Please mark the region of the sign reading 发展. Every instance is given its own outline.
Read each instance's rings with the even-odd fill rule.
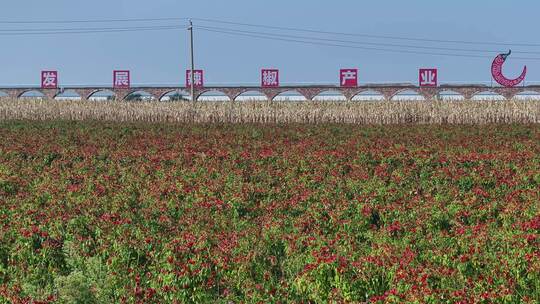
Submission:
[[[358,85],[358,69],[341,69],[340,72],[340,86],[343,87],[357,87]]]
[[[44,89],[54,89],[58,88],[58,72],[56,71],[42,71],[41,74],[41,88]]]
[[[204,86],[204,74],[203,70],[193,70],[193,83],[194,87],[200,88]],[[186,70],[186,87],[191,87],[191,70]]]
[[[265,88],[279,87],[280,83],[279,82],[279,70],[275,69],[262,69],[261,72],[261,86]]]
[[[419,72],[419,86],[422,87],[436,87],[438,84],[438,70],[436,69],[420,69]]]
[[[113,87],[117,89],[125,89],[130,88],[130,71],[124,70],[118,71],[120,70],[117,70],[113,71]]]

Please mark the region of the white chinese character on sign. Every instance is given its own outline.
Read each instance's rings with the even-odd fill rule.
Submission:
[[[196,86],[198,86],[202,85],[202,73],[199,71],[194,71],[193,77],[193,81]]]
[[[340,86],[343,87],[356,87],[358,84],[358,69],[341,69],[340,72]]]
[[[420,86],[437,86],[437,69],[421,69],[420,72]]]
[[[349,70],[342,72],[342,81],[341,85],[345,85],[349,83],[349,80],[353,80],[356,81],[357,77],[357,72],[355,71]]]
[[[274,86],[278,85],[278,72],[274,70],[266,70],[264,71],[263,72],[263,86]]]
[[[433,72],[431,71],[424,71],[422,74],[422,84],[425,85],[434,85],[435,83],[435,76]]]
[[[53,72],[44,72],[43,75],[43,87],[56,87],[57,85],[57,74]]]
[[[114,86],[117,87],[129,87],[130,85],[130,76],[128,71],[117,71],[115,74],[115,79]]]
[[[202,71],[196,70],[193,73],[193,82],[195,86],[202,86],[203,84],[203,76]],[[191,83],[191,71],[189,71],[187,76],[187,83],[190,87]]]

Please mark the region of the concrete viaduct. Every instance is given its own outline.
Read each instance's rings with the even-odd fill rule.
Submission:
[[[220,92],[232,100],[246,92],[257,92],[265,96],[270,101],[280,94],[293,91],[297,92],[308,100],[312,100],[317,96],[326,92],[340,93],[348,100],[352,100],[354,96],[368,91],[380,94],[388,101],[401,92],[415,92],[427,100],[433,99],[446,92],[460,95],[469,100],[479,93],[489,92],[500,95],[507,99],[511,99],[520,93],[531,92],[540,95],[540,85],[516,87],[512,88],[494,87],[483,85],[441,85],[437,87],[420,87],[410,84],[382,84],[380,85],[365,85],[352,88],[346,88],[328,85],[284,86],[276,88],[263,88],[254,86],[224,87],[208,87],[196,89],[195,94],[197,98],[206,92]],[[37,92],[43,94],[45,98],[53,99],[67,91],[77,94],[83,100],[87,100],[99,92],[109,91],[113,93],[116,100],[124,100],[130,95],[137,92],[145,92],[157,100],[161,100],[166,95],[177,91],[189,92],[189,88],[181,87],[133,87],[129,89],[116,89],[108,87],[67,87],[59,89],[23,88],[0,88],[0,95],[3,91],[4,97],[19,98],[29,92]]]

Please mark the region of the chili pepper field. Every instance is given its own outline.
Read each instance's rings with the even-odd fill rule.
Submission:
[[[84,122],[0,122],[0,303],[425,303],[540,303],[540,125],[489,125],[475,126],[419,125],[363,126],[328,124],[211,124],[159,124]]]

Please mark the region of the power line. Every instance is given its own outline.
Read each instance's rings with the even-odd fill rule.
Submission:
[[[6,30],[0,29],[0,35],[12,35],[15,33],[18,35],[35,35],[42,34],[47,35],[54,34],[87,33],[102,33],[113,32],[158,30],[177,29],[183,29],[183,27],[168,25],[161,25],[159,26],[133,27],[120,27],[78,28],[60,28],[38,29],[12,29]],[[494,53],[497,51],[472,49],[450,48],[420,46],[393,44],[345,40],[301,36],[269,33],[261,32],[239,30],[227,28],[221,28],[209,26],[197,26],[197,28],[231,31],[250,34],[259,34],[278,37],[308,39],[322,41],[337,42],[351,44],[356,44],[380,46],[399,47],[421,49],[442,50],[451,51],[474,52]],[[540,52],[526,52],[514,51],[515,53],[534,54],[540,54]]]
[[[170,30],[174,30],[185,29],[185,26],[155,26],[153,27],[137,27],[115,28],[107,28],[101,29],[97,28],[91,29],[63,29],[44,31],[12,32],[4,32],[0,30],[0,36],[22,36],[45,35],[51,35],[74,34],[80,34],[103,33],[132,32],[151,31]]]
[[[130,22],[145,22],[168,21],[186,21],[190,19],[203,22],[225,24],[260,28],[311,33],[357,37],[393,40],[399,40],[421,42],[448,43],[457,44],[480,45],[495,45],[509,47],[515,46],[528,47],[540,47],[540,44],[526,43],[507,43],[493,42],[473,41],[455,40],[433,39],[386,35],[378,35],[358,33],[350,33],[318,30],[301,28],[277,26],[237,22],[205,18],[167,17],[165,18],[137,18],[115,19],[97,19],[75,20],[39,20],[35,21],[17,20],[8,20],[0,21],[0,24],[64,24],[87,23],[107,23]]]
[[[197,26],[196,28],[209,32],[264,39],[315,45],[399,53],[418,54],[442,56],[482,58],[489,58],[485,56],[472,54],[457,54],[452,52],[496,53],[501,51],[496,51],[480,49],[471,49],[448,47],[372,42],[347,40],[328,38],[282,34],[209,26]],[[173,25],[159,25],[149,26],[125,27],[91,27],[35,29],[0,29],[0,36],[54,35],[69,34],[81,34],[127,32],[169,30],[185,29],[185,26]],[[198,21],[269,29],[274,30],[304,32],[304,33],[358,37],[364,37],[382,39],[394,39],[419,42],[455,43],[489,45],[540,46],[540,44],[519,44],[446,40],[413,38],[346,33],[264,25],[199,18],[193,18]],[[36,21],[0,21],[0,24],[62,24],[85,23],[140,22],[172,21],[187,20],[187,18],[141,18],[137,19],[106,19],[94,20]],[[526,51],[515,51],[515,53],[528,54],[540,54],[540,52]],[[513,57],[514,59],[535,60],[540,60],[540,58],[522,57]],[[415,51],[418,50],[449,51],[453,53],[442,52],[438,53],[425,51]],[[399,50],[395,48],[417,49],[415,50]],[[377,46],[387,47],[381,49]],[[366,47],[366,45],[376,47]]]
[[[334,35],[351,36],[371,38],[382,39],[405,40],[409,41],[424,42],[450,43],[459,44],[482,45],[492,45],[507,46],[540,47],[540,44],[518,43],[510,43],[488,42],[473,41],[453,40],[432,39],[418,38],[412,38],[400,36],[376,35],[369,34],[351,33],[318,30],[287,27],[263,25],[257,24],[234,22],[203,18],[191,18],[194,20],[206,22],[215,23],[235,25],[253,27],[271,29],[314,33]]]
[[[15,32],[19,32],[23,33],[30,32],[42,32],[71,31],[78,31],[109,30],[128,29],[132,29],[136,30],[138,29],[159,28],[163,28],[178,27],[178,25],[156,25],[154,26],[147,26],[125,27],[98,27],[86,28],[88,27],[80,28],[60,28],[38,29],[0,29],[0,33],[4,32],[8,33]]]
[[[223,30],[233,32],[243,33],[250,34],[260,34],[269,36],[289,38],[314,40],[352,44],[370,45],[377,46],[397,47],[406,48],[422,49],[435,50],[452,51],[467,52],[476,52],[489,53],[491,54],[496,53],[499,51],[491,50],[468,49],[458,48],[432,47],[428,46],[403,45],[401,44],[376,43],[372,42],[346,40],[323,38],[306,36],[302,36],[282,34],[277,34],[265,32],[247,31],[228,28],[223,28],[207,26],[196,26],[196,28],[207,29],[219,30]],[[512,53],[531,54],[540,54],[540,52],[514,51]]]
[[[186,21],[190,18],[183,18],[174,17],[170,18],[149,18],[127,19],[105,19],[83,20],[73,20],[55,21],[51,20],[37,21],[0,21],[0,24],[61,24],[84,23],[102,23],[125,22],[141,22],[164,21],[177,21],[182,20]]]
[[[390,49],[355,46],[343,44],[339,44],[318,42],[295,39],[281,38],[260,34],[253,34],[241,33],[234,31],[218,30],[210,29],[199,27],[200,30],[210,32],[226,34],[231,35],[248,37],[279,41],[291,42],[304,44],[337,47],[344,48],[357,49],[386,52],[399,53],[416,54],[425,55],[444,56],[455,57],[478,58],[493,58],[489,56],[477,55],[460,54],[446,53],[439,53],[419,51],[403,50]],[[513,57],[513,59],[532,60],[540,60],[540,58],[530,57],[532,58],[524,57]]]

